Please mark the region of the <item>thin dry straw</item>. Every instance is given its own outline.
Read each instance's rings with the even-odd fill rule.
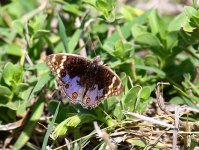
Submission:
[[[124,111],[124,114],[127,114],[135,117],[145,121],[150,122],[153,124],[157,124],[163,126],[174,129],[175,127],[173,125],[166,123],[162,121],[160,121],[150,117],[148,117],[135,113]]]

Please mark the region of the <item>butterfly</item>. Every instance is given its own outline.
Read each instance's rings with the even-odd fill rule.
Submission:
[[[110,96],[114,96],[118,95],[122,93],[124,89],[122,82],[116,73],[114,73],[111,69],[104,65],[102,61],[100,60],[99,56],[95,57],[92,61],[84,57],[78,55],[65,53],[61,53],[57,54],[51,54],[46,57],[46,63],[49,67],[52,72],[56,77],[57,82],[59,87],[61,91],[62,96],[67,98],[74,104],[81,104],[84,109],[90,107],[91,109],[99,105],[101,101],[105,99]]]

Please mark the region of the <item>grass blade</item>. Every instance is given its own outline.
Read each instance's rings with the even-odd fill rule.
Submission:
[[[70,52],[68,50],[68,42],[66,32],[66,30],[62,21],[59,15],[58,14],[58,19],[59,33],[60,36],[64,46],[66,52]]]
[[[33,131],[42,114],[44,106],[44,97],[41,97],[36,103],[33,108],[33,110],[29,120],[25,126],[24,129],[15,143],[13,147],[14,150],[18,150],[22,148],[27,142],[30,138]]]
[[[50,123],[49,127],[45,135],[44,140],[42,146],[42,150],[45,150],[47,145],[48,139],[53,128],[54,123],[57,116],[60,104],[59,102],[58,105],[56,109],[55,113],[51,122]]]

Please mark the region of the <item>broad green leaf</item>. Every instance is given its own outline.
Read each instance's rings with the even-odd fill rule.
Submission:
[[[115,46],[115,51],[112,53],[116,54],[114,55],[118,57],[122,57],[124,53],[125,49],[123,42],[120,40],[118,41],[116,41]]]
[[[23,70],[22,66],[21,66],[17,64],[15,64],[15,65],[9,62],[4,66],[3,74],[3,76],[2,74],[5,83],[9,86],[13,87],[14,91],[15,89],[16,88],[18,83],[22,82],[22,78]]]
[[[148,86],[144,86],[146,87],[143,87],[141,92],[140,97],[141,98],[144,100],[146,100],[150,97],[152,89],[151,91],[151,88]]]
[[[96,7],[96,1],[98,0],[82,0],[82,1],[91,5],[91,6]]]
[[[184,104],[185,103],[184,99],[178,96],[171,98],[169,102],[173,104],[180,105]]]
[[[47,83],[51,78],[50,74],[49,73],[49,72],[42,74],[38,79],[37,83],[34,88],[30,96],[29,100],[31,100],[35,95],[36,97],[36,93],[37,95],[39,91],[40,92],[42,89]]]
[[[40,30],[44,28],[46,17],[47,19],[47,15],[45,14],[40,14],[36,16],[35,16],[33,20],[30,20],[29,25],[30,26],[32,31],[34,34],[38,32]]]
[[[108,15],[109,13],[112,9],[112,5],[105,0],[97,0],[96,3],[96,5],[97,9],[101,11],[104,15]]]
[[[23,34],[24,28],[24,22],[23,24],[22,20],[16,19],[18,20],[14,20],[12,23],[13,25],[13,29],[19,34],[21,34],[19,35],[23,37],[24,33]]]
[[[140,147],[145,147],[146,145],[146,143],[140,140],[137,140],[133,139],[132,142],[132,144]]]
[[[102,23],[100,24],[92,24],[92,33],[95,34],[105,34],[107,32],[108,28],[108,24]]]
[[[29,88],[29,85],[25,83],[19,83],[16,88],[15,94],[18,95],[22,94],[23,92]]]
[[[165,28],[161,26],[160,19],[157,13],[157,11],[158,10],[154,9],[150,12],[152,13],[149,15],[149,22],[151,31],[155,36],[157,33],[161,33],[161,30],[165,30],[162,28]]]
[[[139,36],[145,34],[150,33],[147,31],[147,27],[142,25],[135,24],[134,26],[133,24],[132,31],[131,29],[132,34],[135,39]]]
[[[135,40],[137,43],[145,45],[150,47],[159,48],[159,50],[162,46],[162,43],[160,41],[157,37],[150,33],[147,33],[140,35],[135,38]]]
[[[0,96],[3,97],[11,98],[12,96],[12,92],[8,87],[4,86],[0,86]],[[1,99],[1,101],[2,101],[2,100]]]
[[[185,22],[182,26],[183,30],[187,32],[192,32],[195,31],[193,30],[197,28],[191,26],[189,23],[190,22]]]
[[[2,36],[4,41],[8,43],[12,43],[16,35],[16,32],[10,28],[0,27],[0,31],[1,35]],[[6,46],[6,45],[7,44],[3,45]]]
[[[144,12],[142,10],[134,8],[134,7],[126,5],[125,5],[121,7],[120,11],[126,20],[129,21],[133,20],[134,18],[143,14]]]
[[[171,32],[167,35],[166,40],[167,51],[168,49],[171,54],[173,49],[173,48],[177,46],[179,42],[179,38],[178,40],[179,37],[177,32]]]
[[[184,8],[184,12],[189,19],[190,19],[195,15],[197,14],[197,10],[194,8],[190,6],[185,6]]]
[[[27,90],[25,90],[26,86],[27,85],[21,85],[25,87],[21,88],[23,89],[23,92],[22,92],[17,96],[21,98],[21,100],[17,109],[17,115],[22,115],[26,112],[26,108],[29,107],[30,104],[29,103],[28,99],[32,92],[33,87],[29,87],[31,86],[29,85]],[[25,82],[24,84],[26,84]]]
[[[33,68],[39,71],[42,70],[40,71],[48,69],[48,65],[47,67],[46,63],[42,62],[44,63],[39,63],[33,66],[36,68]]]
[[[187,16],[183,13],[181,14],[180,14],[173,19],[169,24],[168,29],[169,32],[177,31],[181,31],[180,30],[185,22],[189,20],[188,19]]]
[[[140,114],[144,113],[152,100],[152,99],[150,96],[149,98],[144,100],[142,99],[141,98],[139,103],[138,101],[136,108],[136,112],[140,113]]]
[[[144,59],[144,64],[147,66],[151,66],[154,67],[152,66],[157,67],[159,66],[158,62],[159,64],[157,56],[153,55],[150,54],[150,55],[145,56]]]
[[[11,45],[7,45],[5,49],[7,54],[12,55],[18,56],[22,56],[22,49],[20,48],[21,47],[16,44],[9,44]]]
[[[6,107],[10,109],[7,110],[12,110],[16,111],[18,108],[20,104],[20,101],[8,101],[8,102],[4,104],[0,104],[0,106]],[[14,118],[16,116],[14,115],[15,116],[10,115],[10,117]]]
[[[119,102],[117,105],[116,103],[115,109],[113,111],[113,115],[117,117],[117,119],[121,120],[123,117],[123,115],[121,105]]]
[[[131,111],[135,111],[135,107],[136,105],[139,92],[141,89],[141,87],[136,86],[132,88],[131,88],[126,95],[126,96],[123,103],[125,104],[123,104],[125,109],[126,110]]]

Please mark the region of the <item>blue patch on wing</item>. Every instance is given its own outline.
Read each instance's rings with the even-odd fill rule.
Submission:
[[[83,105],[85,105],[87,107],[92,107],[98,105],[101,101],[101,97],[103,97],[103,89],[100,89],[99,91],[98,86],[96,83],[94,86],[94,89],[91,90],[91,89],[88,90],[83,100]]]
[[[68,98],[70,99],[72,103],[76,104],[77,103],[81,103],[83,95],[84,88],[78,84],[80,80],[80,78],[76,76],[77,77],[71,78],[70,77],[68,74],[63,78],[61,79],[63,83],[63,88],[64,92],[67,97]],[[77,97],[73,95],[77,94]]]

